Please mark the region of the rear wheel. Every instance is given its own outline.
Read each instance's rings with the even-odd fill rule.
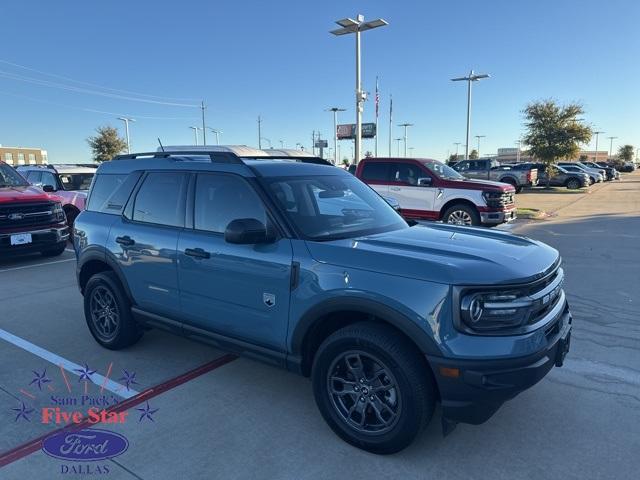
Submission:
[[[465,204],[456,204],[448,208],[443,215],[443,222],[456,225],[477,226],[481,224],[480,220],[480,216],[476,209]]]
[[[409,445],[432,416],[436,398],[435,386],[428,367],[420,353],[411,342],[389,326],[366,322],[361,322],[344,328],[334,333],[323,342],[316,355],[312,370],[313,389],[317,405],[325,420],[335,433],[348,443],[373,453],[386,454],[398,452]]]

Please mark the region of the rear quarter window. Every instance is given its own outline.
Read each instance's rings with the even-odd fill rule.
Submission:
[[[389,181],[389,164],[380,162],[366,162],[363,168],[362,175],[363,180],[368,181]]]
[[[95,175],[93,181],[89,194],[86,210],[119,215],[122,211],[132,191],[141,175],[140,171],[129,174],[101,174]]]

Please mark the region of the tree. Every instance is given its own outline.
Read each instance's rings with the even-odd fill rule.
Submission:
[[[116,128],[109,126],[103,126],[96,129],[97,136],[87,138],[87,142],[91,148],[94,161],[101,163],[102,162],[111,160],[115,156],[127,150],[127,144],[125,140],[119,136]]]
[[[579,161],[582,162],[588,161],[588,155],[584,154],[581,154],[579,158]]]
[[[546,164],[551,172],[553,164],[560,159],[571,159],[576,157],[580,149],[580,144],[588,143],[592,135],[592,130],[581,117],[584,113],[582,105],[575,103],[560,105],[553,99],[549,99],[528,104],[523,112],[527,130],[523,140],[529,146],[528,153]],[[549,174],[546,181],[549,188]]]
[[[449,165],[454,164],[458,162],[458,155],[454,154],[451,154],[449,157],[447,162]]]
[[[475,149],[474,149],[470,152],[469,157],[469,159],[478,159],[479,157],[478,151]]]
[[[631,145],[626,144],[628,145],[621,146],[618,151],[618,155],[619,159],[625,162],[630,162],[633,160],[634,152],[634,147]]]

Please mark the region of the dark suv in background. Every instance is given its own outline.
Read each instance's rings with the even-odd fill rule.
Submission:
[[[129,347],[140,339],[146,326],[160,328],[311,377],[318,409],[334,432],[349,443],[375,453],[393,453],[409,445],[433,415],[435,402],[440,402],[446,431],[458,422],[483,423],[507,400],[539,381],[555,365],[560,367],[569,348],[572,319],[563,289],[564,274],[558,252],[545,244],[504,232],[443,224],[409,226],[376,192],[349,173],[314,157],[269,158],[267,153],[242,147],[210,147],[210,151],[177,151],[124,155],[99,167],[89,195],[87,209],[77,217],[74,236],[78,277],[88,327],[98,344],[113,350]]]

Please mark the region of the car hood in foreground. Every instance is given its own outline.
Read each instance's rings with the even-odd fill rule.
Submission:
[[[48,194],[39,188],[32,186],[14,186],[10,187],[0,187],[0,204],[39,201],[57,201],[61,200],[57,196]]]
[[[427,226],[420,225],[390,232],[357,238],[322,242],[306,242],[311,254],[317,261],[325,263],[453,285],[484,285],[524,283],[539,278],[548,272],[559,260],[558,252],[547,245],[530,239],[503,232],[481,228],[461,227],[443,224],[435,224]]]

